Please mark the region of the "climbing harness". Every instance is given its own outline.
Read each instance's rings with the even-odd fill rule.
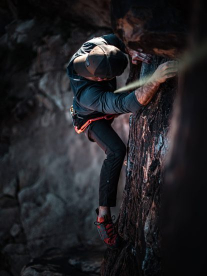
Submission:
[[[73,121],[73,125],[76,132],[79,134],[85,131],[86,129],[92,122],[103,119],[108,120],[112,120],[112,119],[117,116],[113,114],[108,114],[103,116],[90,119],[88,119],[84,118],[77,114],[77,113],[74,109],[72,104],[70,108],[70,113]]]

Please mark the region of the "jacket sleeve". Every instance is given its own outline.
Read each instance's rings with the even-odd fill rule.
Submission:
[[[118,48],[123,52],[126,53],[125,47],[126,48],[125,44],[114,34],[109,34],[107,35],[103,35],[102,37],[106,40],[109,45],[112,45]]]
[[[106,92],[95,86],[93,86],[81,92],[80,98],[79,100],[80,104],[90,110],[99,112],[107,114],[114,114],[133,113],[139,110],[142,106],[137,100],[135,94],[135,92],[129,93],[131,94],[125,93],[115,94],[112,92]]]

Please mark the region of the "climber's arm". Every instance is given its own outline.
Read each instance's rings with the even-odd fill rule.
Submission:
[[[151,100],[154,95],[157,91],[160,85],[160,83],[158,82],[152,81],[154,82],[147,82],[146,84],[139,88],[135,90],[135,95],[137,99],[138,102],[143,105],[147,105]]]

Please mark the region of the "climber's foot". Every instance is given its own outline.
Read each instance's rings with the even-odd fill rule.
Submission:
[[[113,249],[119,247],[120,243],[120,238],[117,232],[114,224],[113,221],[115,219],[114,215],[112,218],[106,217],[108,216],[101,217],[97,216],[97,221],[93,223],[97,226],[98,233],[99,231],[100,236],[103,241],[109,248]],[[96,212],[98,216],[99,212],[99,211],[97,207]]]

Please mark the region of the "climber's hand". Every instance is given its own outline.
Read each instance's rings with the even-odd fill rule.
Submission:
[[[132,59],[132,63],[136,65],[137,65],[139,61],[140,63],[140,61],[148,64],[151,63],[152,56],[150,54],[146,54],[142,52],[144,51],[141,49],[134,50],[128,47],[126,47],[126,52],[130,55]]]
[[[176,75],[178,71],[178,61],[168,61],[158,66],[158,67],[150,79],[152,81],[158,82],[161,83],[165,82],[168,78],[172,78],[172,77],[176,76]]]

